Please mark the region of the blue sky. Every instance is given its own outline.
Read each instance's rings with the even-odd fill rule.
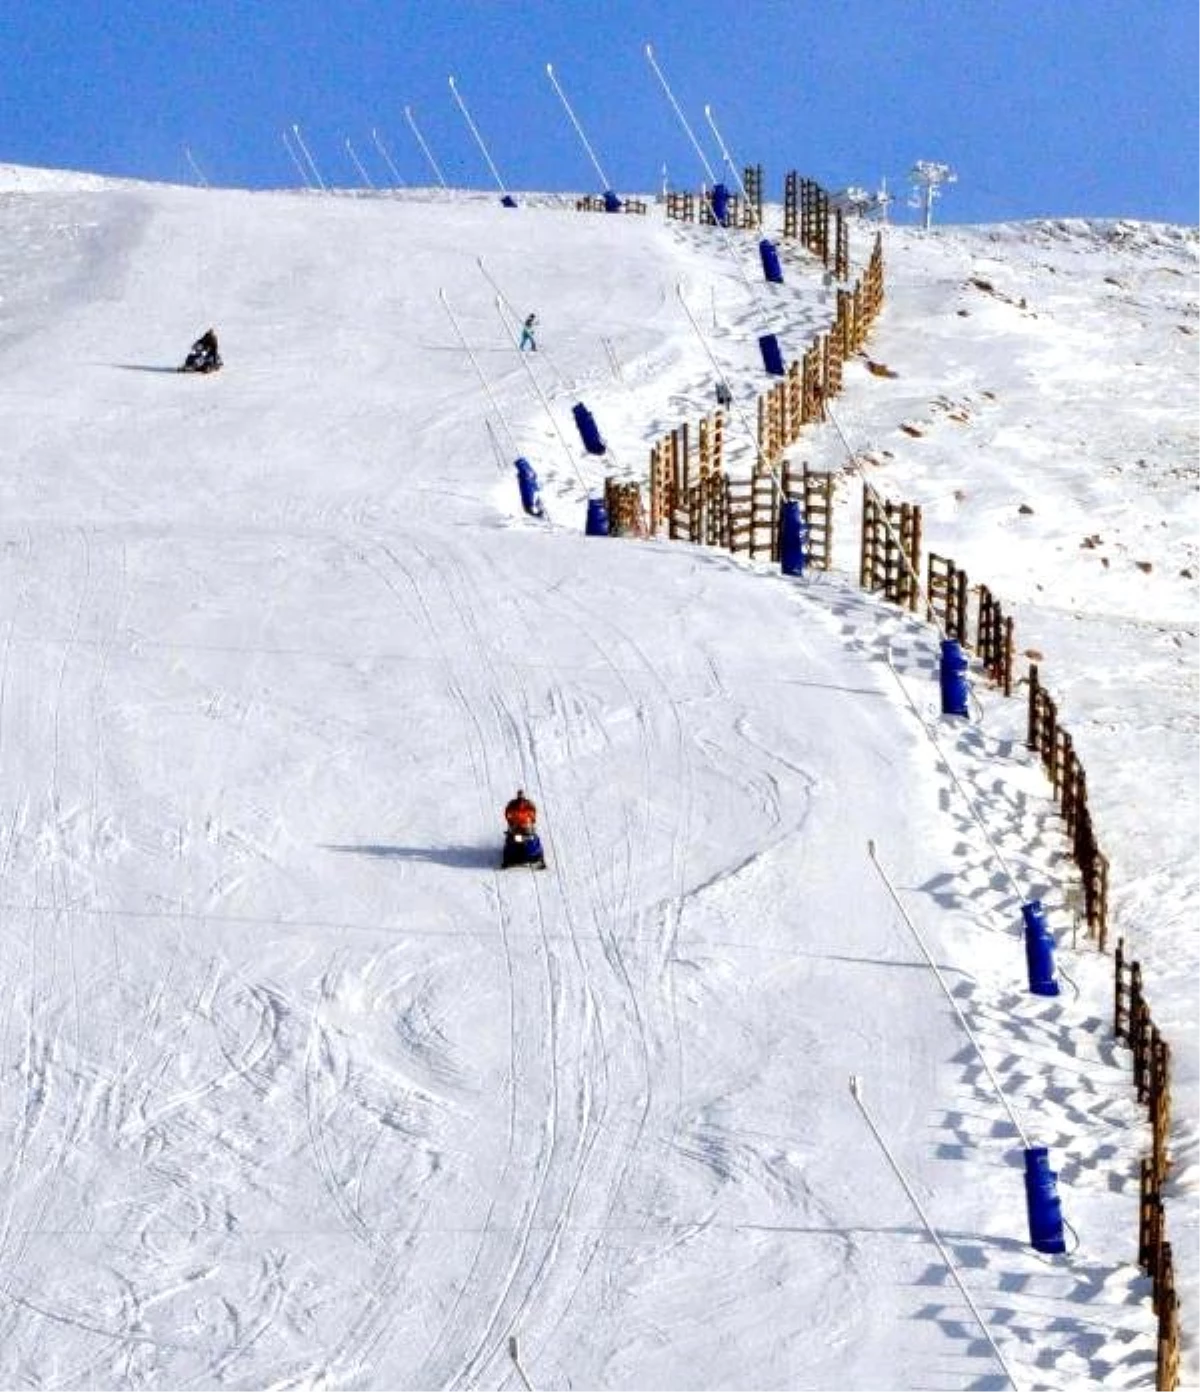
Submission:
[[[0,42],[5,59],[0,161],[194,183],[186,149],[211,184],[288,187],[299,182],[282,137],[296,122],[327,184],[360,185],[347,140],[374,182],[395,182],[371,137],[376,130],[406,183],[434,183],[434,176],[403,115],[407,105],[450,185],[495,189],[496,182],[448,87],[452,75],[506,189],[600,190],[598,175],[545,73],[550,62],[601,167],[619,192],[653,191],[666,175],[673,187],[699,187],[705,169],[644,55],[647,42],[712,167],[721,161],[703,112],[707,103],[736,163],[762,163],[768,193],[777,198],[791,168],[831,189],[889,181],[896,220],[913,219],[907,175],[917,159],[948,163],[959,176],[938,207],[937,220],[964,222],[1059,216],[1128,217],[1194,223],[1198,220],[1197,15],[1188,0],[843,0],[745,0],[741,3],[547,0],[154,0],[0,0]]]

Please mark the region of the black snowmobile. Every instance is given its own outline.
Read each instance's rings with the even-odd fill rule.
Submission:
[[[505,869],[523,865],[539,869],[546,869],[546,860],[541,840],[536,830],[523,830],[509,829],[505,836],[501,867]]]
[[[219,352],[215,332],[209,328],[192,346],[183,364],[178,370],[182,372],[201,373],[210,373],[219,370],[223,365]]]

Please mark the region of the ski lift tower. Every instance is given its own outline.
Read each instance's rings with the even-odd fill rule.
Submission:
[[[923,226],[926,231],[930,230],[932,219],[932,207],[934,199],[940,195],[942,185],[957,182],[957,175],[948,165],[929,161],[918,161],[909,174],[914,184],[914,200],[912,205],[923,208]]]

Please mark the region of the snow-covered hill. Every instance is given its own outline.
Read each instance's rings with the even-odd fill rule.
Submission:
[[[755,248],[659,218],[583,216],[549,198],[508,210],[478,194],[327,197],[158,187],[0,170],[0,325],[4,466],[0,473],[0,882],[4,905],[0,1036],[0,1383],[52,1386],[306,1386],[893,1387],[1144,1385],[1153,1372],[1154,1320],[1136,1260],[1137,1168],[1147,1131],[1111,1030],[1111,961],[1071,939],[1066,844],[1040,769],[1022,748],[1024,707],[979,687],[982,722],[964,731],[937,721],[934,632],[856,590],[849,482],[835,574],[792,579],[699,547],[583,536],[585,501],[607,468],[577,445],[570,406],[586,399],[624,477],[641,473],[653,438],[710,410],[714,355],[752,410],[765,316],[794,353],[830,319],[830,286],[795,252],[782,289],[757,284]],[[886,237],[889,304],[867,351],[895,377],[852,365],[836,415],[878,488],[925,504],[927,539],[1010,602],[1082,752],[1100,839],[1113,860],[1114,912],[1177,1051],[1173,1228],[1194,1374],[1196,1189],[1196,236],[1174,228],[1040,224]],[[1029,1250],[1021,1167],[1024,1141],[1051,1146],[1074,1250],[1051,1260]],[[541,805],[550,870],[499,874],[499,807],[522,784]],[[1029,995],[1019,925],[1021,896],[1045,900],[1059,936],[1062,996]],[[846,1086],[850,1074],[989,1330],[987,1340]],[[227,370],[204,380],[171,371],[208,323],[219,330]],[[510,461],[521,452],[539,469],[550,525],[522,516]],[[519,356],[495,289],[543,325],[537,358]],[[956,998],[952,1009],[867,850],[869,840]],[[845,465],[840,436],[822,429],[799,451],[821,468]]]

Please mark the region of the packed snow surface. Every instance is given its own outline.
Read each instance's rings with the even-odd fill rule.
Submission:
[[[1112,880],[1111,937],[1124,936],[1175,1056],[1170,1225],[1184,1305],[1184,1379],[1197,1375],[1197,751],[1196,233],[1190,229],[1070,222],[884,233],[887,305],[833,412],[791,452],[841,475],[833,571],[796,577],[688,543],[584,536],[586,501],[608,474],[643,479],[652,441],[711,412],[717,367],[733,385],[728,467],[749,473],[763,331],[796,355],[831,322],[834,290],[810,256],[784,246],[785,285],[762,284],[754,237],[647,217],[581,214],[562,201],[417,191],[371,197],[191,190],[0,168],[0,894],[0,1385],[17,1387],[316,1387],[868,1388],[1143,1387],[1153,1382],[1156,1323],[1137,1258],[1138,1167],[1149,1132],[1112,1025],[1112,962],[1077,928],[1069,847],[1040,764],[1024,747],[1025,705],[977,681],[971,722],[939,718],[936,629],[857,588],[859,474],[886,495],[923,504],[926,541],[1003,599],[1077,743]],[[1024,1146],[1048,1145],[1068,1228],[1066,1256],[1031,1250],[1023,1184]],[[503,805],[520,785],[539,803],[548,870],[498,870]],[[1042,899],[1057,937],[1061,995],[1029,993],[1019,910]],[[215,326],[226,370],[205,379],[175,372],[192,338]],[[523,515],[511,463],[523,454],[539,472],[548,520]],[[582,399],[596,415],[610,454],[585,454],[570,413]],[[515,328],[536,310],[539,353],[518,354]],[[875,229],[852,239],[859,268]]]

